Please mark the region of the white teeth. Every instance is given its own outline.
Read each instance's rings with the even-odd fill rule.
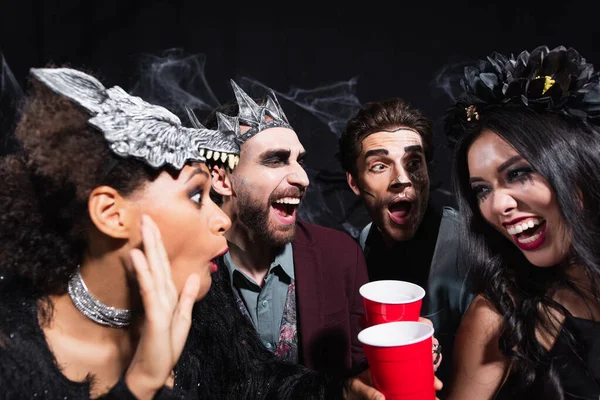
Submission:
[[[224,163],[225,163],[226,160],[228,156],[226,153],[222,153],[221,156],[221,162]]]
[[[536,218],[532,218],[527,221],[518,223],[511,226],[506,227],[507,230],[510,235],[515,235],[519,234],[540,224],[543,222],[543,219]]]
[[[212,160],[212,157],[213,151],[211,150],[207,150],[206,157],[206,158],[210,160],[211,158]]]
[[[229,154],[228,157],[228,165],[231,170],[233,170],[235,165],[235,155],[231,154]]]
[[[529,243],[533,242],[538,239],[541,235],[542,234],[541,232],[537,232],[537,233],[529,237],[524,238],[518,237],[517,240],[520,243]]]
[[[205,150],[204,149],[200,149],[199,153],[201,157],[204,157]]]
[[[300,203],[300,199],[299,198],[287,197],[286,198],[282,198],[275,201],[275,203],[286,204],[296,205]]]
[[[213,160],[217,161],[217,159],[218,161],[220,157],[220,153],[216,151],[215,151],[213,155]]]

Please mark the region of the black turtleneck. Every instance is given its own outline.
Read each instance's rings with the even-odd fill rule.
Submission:
[[[381,234],[377,228],[373,225],[366,240],[364,251],[368,269],[369,280],[399,280],[412,282],[426,289],[432,259],[436,244],[441,220],[442,212],[430,204],[426,211],[421,224],[412,239],[396,243],[393,247],[389,248],[385,245]]]

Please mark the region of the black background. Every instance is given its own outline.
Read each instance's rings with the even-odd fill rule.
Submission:
[[[242,4],[223,1],[133,1],[129,0],[80,1],[2,0],[0,10],[0,50],[20,86],[24,87],[28,68],[65,63],[94,72],[107,86],[118,85],[131,90],[140,81],[140,64],[146,55],[162,55],[165,50],[177,48],[185,56],[202,55],[206,61],[204,76],[215,96],[209,106],[232,99],[228,81],[232,78],[248,85],[248,79],[268,86],[284,97],[282,104],[309,153],[309,168],[313,185],[302,214],[307,219],[356,234],[357,230],[367,219],[347,188],[334,158],[337,136],[305,109],[284,99],[294,88],[315,89],[342,82],[353,91],[355,104],[396,96],[405,97],[434,119],[437,167],[433,173],[434,185],[443,193],[449,191],[449,157],[441,127],[441,118],[451,101],[439,76],[456,77],[465,62],[484,57],[495,50],[510,55],[542,45],[574,47],[590,62],[600,64],[600,49],[593,44],[600,31],[596,2],[515,2],[415,1],[386,3],[357,1],[355,7],[346,2],[334,5],[303,2],[255,2]],[[12,127],[10,104],[11,93],[5,74],[3,80],[1,125],[4,136]],[[199,94],[206,100],[207,92],[204,87]],[[207,109],[197,109],[200,116],[206,115]]]

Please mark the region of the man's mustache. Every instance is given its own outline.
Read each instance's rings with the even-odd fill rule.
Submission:
[[[295,187],[296,188],[291,188],[277,192],[272,193],[272,194],[269,199],[271,203],[272,202],[279,199],[287,197],[291,197],[298,198],[301,200],[303,199],[306,193],[306,189],[302,189]]]

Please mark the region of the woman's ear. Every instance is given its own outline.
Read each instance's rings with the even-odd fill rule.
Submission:
[[[211,167],[212,185],[213,189],[221,196],[232,196],[233,192],[232,192],[230,176],[225,170],[225,167],[221,166],[214,165]]]
[[[114,189],[108,186],[101,186],[94,189],[91,193],[88,199],[88,211],[92,222],[99,231],[110,237],[121,239],[126,239],[130,237],[131,231],[131,225],[134,214],[129,208],[128,202]]]

